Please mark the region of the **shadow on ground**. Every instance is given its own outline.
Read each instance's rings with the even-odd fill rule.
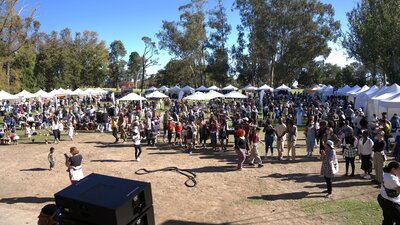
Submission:
[[[162,225],[231,225],[231,223],[204,223],[188,221],[176,220],[168,220],[161,224]]]
[[[53,202],[55,201],[54,198],[44,197],[13,197],[11,198],[4,198],[0,199],[0,203],[12,204],[19,203],[42,203]]]
[[[326,194],[320,193],[321,192],[312,193],[304,191],[300,191],[302,192],[283,193],[282,194],[255,196],[248,197],[248,199],[255,200],[264,200],[268,201],[285,200],[297,200],[307,198],[324,198]]]
[[[41,171],[47,171],[50,169],[44,168],[30,168],[28,169],[22,169],[19,171],[36,171],[34,172]]]

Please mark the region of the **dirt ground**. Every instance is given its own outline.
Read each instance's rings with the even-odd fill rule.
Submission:
[[[342,224],[337,218],[329,214],[308,212],[304,207],[303,201],[314,201],[318,204],[344,199],[376,199],[378,188],[369,181],[360,179],[358,175],[352,178],[339,176],[334,180],[333,196],[327,199],[322,192],[325,187],[323,178],[319,176],[321,162],[317,156],[311,159],[305,158],[305,144],[304,137],[299,138],[297,152],[299,160],[289,161],[266,160],[263,168],[246,166],[242,171],[234,171],[237,158],[233,150],[222,153],[217,153],[204,149],[197,149],[192,156],[162,144],[158,147],[145,147],[140,162],[133,161],[134,151],[132,143],[126,144],[112,144],[114,139],[110,134],[88,133],[77,135],[74,141],[63,141],[58,144],[35,144],[4,145],[0,146],[0,225],[8,225],[37,224],[37,216],[42,206],[55,201],[53,195],[70,184],[65,166],[63,153],[69,152],[69,147],[75,146],[80,149],[84,159],[83,166],[84,174],[96,173],[131,179],[151,182],[153,196],[156,224],[167,225],[199,224],[210,225],[218,224],[233,225],[256,224]],[[144,168],[151,170],[174,166],[197,173],[197,187],[189,188],[183,185],[187,178],[175,172],[159,172],[139,176],[134,173],[137,169]],[[52,171],[48,170],[47,154],[50,146],[56,147],[56,168]],[[356,163],[356,173],[360,174],[360,164]],[[339,174],[343,174],[344,164],[341,158],[341,170]],[[264,156],[264,147],[260,146],[260,152]]]

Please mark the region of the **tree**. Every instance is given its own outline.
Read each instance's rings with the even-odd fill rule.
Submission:
[[[178,84],[182,85],[180,86],[191,84],[192,81],[187,76],[191,71],[189,67],[186,65],[189,63],[183,60],[175,60],[171,59],[167,64],[164,69],[159,71],[156,77],[156,82],[158,86],[165,85],[173,86]]]
[[[124,68],[126,64],[126,62],[121,58],[126,55],[126,51],[124,46],[122,42],[119,40],[115,40],[117,41],[113,41],[110,45],[109,62],[109,78],[110,84],[111,84],[118,89],[119,85],[120,82],[124,73]]]
[[[15,85],[10,85],[12,81],[16,82],[20,79],[15,75],[19,72],[12,74],[12,65],[15,58],[15,54],[22,48],[26,45],[29,40],[29,35],[33,32],[37,32],[38,27],[38,23],[33,19],[34,11],[31,12],[30,15],[24,17],[19,15],[20,12],[17,12],[16,7],[19,1],[17,0],[1,0],[0,5],[0,62],[5,70],[4,74],[5,78],[2,83],[7,90],[18,91],[13,89]],[[14,68],[13,70],[15,73],[16,71]]]
[[[347,50],[348,54],[364,64],[371,72],[373,81],[381,80],[385,84],[387,80],[390,83],[400,82],[400,47],[397,46],[400,41],[399,33],[400,31],[400,2],[396,0],[362,0],[352,11],[347,14],[349,25],[349,32],[345,34],[343,45]]]
[[[226,43],[229,35],[231,31],[231,26],[228,24],[225,9],[222,3],[222,0],[218,0],[216,7],[208,12],[209,14],[208,26],[215,31],[210,34],[208,45],[212,52],[212,53],[208,59],[208,63],[207,72],[211,73],[213,78],[217,83],[221,85],[225,85],[227,81],[228,76],[229,66],[228,59],[229,61],[228,51],[226,47]]]
[[[142,40],[144,42],[145,46],[143,53],[141,57],[142,62],[141,63],[142,68],[141,87],[141,92],[143,92],[144,87],[144,83],[145,79],[146,69],[150,67],[158,64],[158,58],[155,57],[158,55],[158,50],[157,50],[155,42],[152,42],[151,38],[147,37],[143,37]]]
[[[328,45],[328,41],[335,41],[339,35],[339,31],[340,23],[333,18],[334,10],[330,4],[324,4],[316,0],[302,1],[278,0],[255,1],[249,0],[236,0],[235,7],[239,11],[241,18],[241,23],[239,32],[247,33],[248,42],[238,49],[243,49],[240,54],[245,56],[244,47],[248,52],[247,57],[235,57],[245,59],[247,63],[239,63],[247,66],[246,74],[251,77],[250,81],[255,82],[262,80],[270,81],[271,85],[275,83],[287,83],[298,78],[302,71],[319,56],[327,57],[331,51]],[[266,73],[270,75],[265,77]]]
[[[205,82],[204,81],[203,73],[205,69],[205,64],[206,52],[205,50],[207,41],[205,25],[205,16],[203,10],[205,0],[191,0],[191,3],[182,6],[178,9],[181,13],[179,22],[173,22],[163,21],[162,30],[157,35],[159,42],[160,49],[165,49],[177,59],[183,60],[187,62],[193,78],[192,80],[194,85]]]
[[[131,80],[134,80],[135,86],[136,89],[137,87],[137,83],[142,70],[142,61],[141,57],[138,52],[132,52],[129,57],[128,64],[127,63],[128,69],[127,73],[130,78],[131,76]]]

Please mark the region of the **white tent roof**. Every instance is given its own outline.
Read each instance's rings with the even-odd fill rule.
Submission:
[[[343,93],[342,94],[346,96],[349,96],[349,94],[357,91],[361,89],[362,88],[357,85],[356,85],[352,87],[347,91]]]
[[[214,85],[210,87],[209,86],[208,90],[212,90],[216,91],[220,90],[220,88]]]
[[[176,85],[176,86],[173,87],[168,90],[169,93],[179,93],[181,89],[180,87]]]
[[[400,109],[400,93],[397,94],[391,98],[389,99],[379,101],[379,106],[381,106],[387,108],[395,108]]]
[[[168,96],[158,91],[153,91],[153,92],[147,95],[146,94],[146,98],[152,99],[150,98],[156,99],[165,98],[169,98]]]
[[[42,90],[40,90],[35,93],[34,94],[35,97],[50,98],[54,97],[55,96]]]
[[[97,92],[93,89],[91,88],[87,88],[89,89],[84,90],[84,93],[87,95],[95,95],[96,93]]]
[[[164,85],[165,86],[161,86],[158,90],[162,92],[165,92],[169,90],[169,88],[168,87]]]
[[[187,100],[208,100],[210,99],[209,96],[208,97],[205,93],[201,92],[195,92],[194,94],[187,96],[182,99]]]
[[[276,90],[286,90],[290,91],[292,89],[290,88],[284,84],[282,84],[282,85],[275,89]]]
[[[258,88],[258,90],[265,90],[263,91],[271,90],[271,91],[274,89],[266,84],[263,85]]]
[[[233,90],[235,91],[238,90],[238,88],[232,85],[229,85],[225,87],[221,90],[228,90],[226,91]]]
[[[195,89],[187,85],[188,86],[183,87],[181,90],[186,93],[192,93],[196,90]]]
[[[213,90],[212,90],[207,93],[205,94],[207,95],[209,99],[220,98],[226,97],[224,95],[220,93]]]
[[[109,93],[108,92],[107,90],[102,89],[98,87],[98,89],[97,87],[94,91],[95,93],[100,95],[105,94]]]
[[[35,95],[25,90],[24,90],[19,93],[14,96],[16,96],[20,98],[34,98],[35,96]]]
[[[250,84],[247,85],[247,86],[243,88],[243,90],[248,91],[253,91],[257,90],[257,88]]]
[[[196,87],[196,91],[208,91],[208,87],[207,89],[206,87],[202,85],[203,86],[201,86],[197,88]]]
[[[19,97],[14,95],[13,95],[3,90],[1,90],[0,93],[0,100],[11,100],[16,99]]]
[[[365,84],[362,88],[357,91],[350,92],[349,95],[349,96],[353,97],[359,95],[359,94],[367,92],[370,88],[370,87],[366,85]]]
[[[120,101],[136,101],[145,100],[147,99],[143,97],[138,95],[139,94],[133,93],[131,93],[117,100]]]
[[[393,85],[385,89],[384,93],[381,93],[381,94],[371,98],[373,100],[382,100],[387,99],[396,95],[400,93],[400,86],[396,84],[393,84]]]
[[[87,94],[82,90],[78,88],[72,92],[71,95],[76,96],[83,96]]]
[[[152,86],[147,89],[145,90],[148,91],[155,91],[158,89],[156,87]]]
[[[247,96],[240,93],[236,91],[232,91],[232,92],[225,94],[224,97],[226,98],[241,99],[248,98]]]
[[[342,95],[351,89],[351,87],[347,85],[344,86],[344,87],[337,90],[336,93],[338,95]]]

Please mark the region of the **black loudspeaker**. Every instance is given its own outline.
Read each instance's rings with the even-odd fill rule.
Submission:
[[[154,225],[154,215],[152,207],[152,196],[150,183],[125,179],[108,176],[92,173],[77,183],[66,188],[55,194],[56,205],[60,209],[61,213],[66,219],[71,221],[70,224],[121,225],[125,225],[129,224],[136,225]],[[142,217],[146,217],[143,221],[150,223],[131,223]],[[147,219],[147,214],[152,215],[152,219]],[[150,208],[151,213],[147,213]]]

